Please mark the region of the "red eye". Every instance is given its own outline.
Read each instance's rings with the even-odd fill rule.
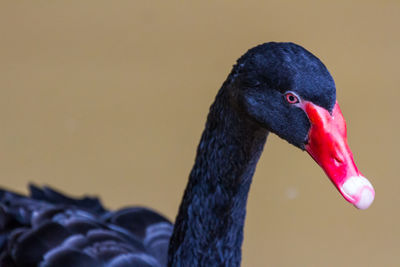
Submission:
[[[285,94],[285,98],[288,103],[293,104],[299,103],[299,101],[298,97],[294,94],[289,92],[290,93],[287,93]]]

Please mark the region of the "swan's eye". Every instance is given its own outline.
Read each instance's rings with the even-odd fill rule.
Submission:
[[[289,92],[285,94],[285,98],[288,103],[293,104],[299,103],[299,101],[298,97],[294,94],[290,92]]]

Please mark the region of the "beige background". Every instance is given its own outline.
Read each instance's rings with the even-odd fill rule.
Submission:
[[[268,41],[292,41],[302,45],[315,54],[326,64],[336,81],[339,101],[348,124],[349,142],[359,167],[376,187],[376,201],[368,211],[357,211],[339,195],[321,170],[307,155],[274,136],[270,136],[256,173],[249,197],[243,252],[243,266],[400,266],[400,214],[399,145],[399,119],[400,1],[119,1],[118,1],[1,1],[0,10],[0,185],[25,193],[28,181],[50,185],[77,196],[87,193],[101,196],[106,206],[113,208],[134,204],[152,206],[174,220],[209,106],[236,59],[250,47]]]

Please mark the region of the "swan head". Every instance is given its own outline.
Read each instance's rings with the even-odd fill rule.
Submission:
[[[239,59],[229,76],[225,87],[228,89],[231,100],[240,112],[263,127],[279,136],[302,150],[306,150],[321,167],[345,199],[361,210],[368,208],[374,200],[375,192],[371,184],[360,172],[354,162],[352,153],[347,143],[347,135],[346,124],[336,99],[336,89],[334,81],[326,67],[319,59],[299,45],[291,43],[266,43],[251,49]]]

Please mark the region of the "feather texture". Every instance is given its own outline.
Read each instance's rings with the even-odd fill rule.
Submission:
[[[140,207],[127,208],[115,211],[109,211],[105,209],[97,198],[86,197],[79,199],[70,198],[48,187],[41,188],[30,185],[30,196],[25,196],[2,189],[0,193],[0,257],[0,266],[9,267],[32,266],[49,267],[54,266],[61,267],[65,266],[86,267],[96,266],[113,267],[138,266],[165,266],[169,241],[174,226],[164,217],[149,209]]]

